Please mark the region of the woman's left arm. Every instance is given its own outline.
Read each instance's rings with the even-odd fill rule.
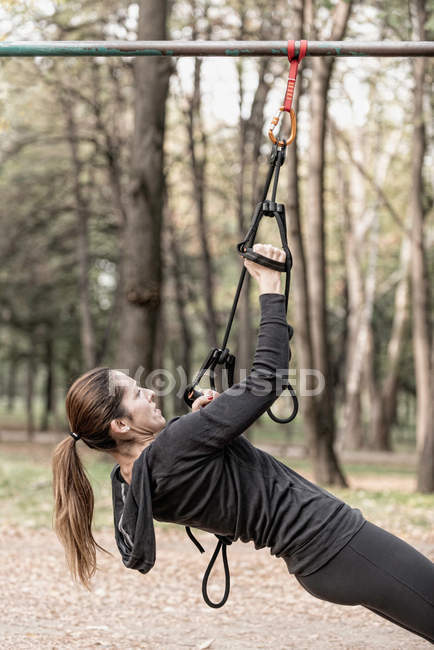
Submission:
[[[163,431],[160,448],[163,447],[163,436],[165,449],[163,453],[178,457],[192,454],[200,456],[218,451],[247,429],[252,423],[270,407],[282,391],[287,376],[289,359],[288,328],[286,317],[284,296],[280,294],[265,294],[260,296],[261,310],[261,319],[255,356],[251,372],[246,379],[233,386],[214,399],[205,407],[186,415],[171,420]]]

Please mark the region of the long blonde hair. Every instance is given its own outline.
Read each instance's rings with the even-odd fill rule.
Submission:
[[[81,583],[90,590],[90,581],[97,569],[96,556],[97,549],[109,554],[106,550],[97,543],[92,532],[92,523],[94,508],[94,497],[93,490],[76,447],[79,443],[69,434],[55,449],[52,461],[54,504],[53,527],[64,548],[67,564],[74,580]],[[116,449],[116,441],[110,436],[110,422],[114,419],[128,415],[121,403],[125,388],[112,382],[112,371],[108,368],[96,368],[81,376],[71,385],[66,398],[66,410],[71,430],[89,447],[96,450],[106,451]]]

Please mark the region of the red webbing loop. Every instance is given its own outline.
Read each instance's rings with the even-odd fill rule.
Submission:
[[[292,105],[296,79],[298,70],[298,65],[305,56],[307,49],[307,40],[300,40],[300,49],[298,57],[295,58],[295,40],[288,40],[288,59],[290,63],[290,68],[287,88],[284,101],[283,110],[287,112],[290,112]]]

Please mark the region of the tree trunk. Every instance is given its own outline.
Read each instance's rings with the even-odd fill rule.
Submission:
[[[365,299],[362,260],[365,256],[364,251],[366,245],[365,236],[369,227],[366,210],[364,184],[356,167],[352,166],[350,170],[351,181],[348,185],[344,177],[345,171],[341,166],[338,173],[341,177],[341,198],[344,214],[345,262],[348,296],[348,326],[345,377],[345,399],[341,429],[342,447],[353,449],[362,448],[364,435],[362,423],[361,392],[361,380],[367,340],[366,327],[362,328],[362,321]],[[363,159],[360,138],[356,148],[356,158]]]
[[[193,90],[192,94],[189,98],[189,105],[187,119],[188,138],[193,181],[193,200],[196,206],[197,224],[203,270],[201,276],[205,306],[204,322],[207,341],[210,347],[218,346],[218,329],[217,316],[214,302],[215,288],[215,277],[210,249],[208,233],[206,197],[207,189],[208,141],[202,117],[201,73],[203,60],[196,57],[194,63]],[[192,24],[192,40],[197,40],[198,36],[197,21],[197,0],[191,0]],[[202,17],[207,20],[208,5],[205,4]]]
[[[135,109],[135,123],[127,220],[124,239],[121,243],[123,250],[122,268],[123,278],[122,304],[117,357],[117,365],[139,381],[145,379],[154,366],[160,307],[162,275],[161,234],[163,215],[164,182],[163,163],[163,149],[165,122],[165,109],[170,71],[170,60],[160,57],[137,57],[134,62],[136,90]],[[167,40],[167,0],[143,0],[140,4],[138,40]]]
[[[181,387],[180,394],[185,389],[188,382],[192,380],[192,361],[193,339],[190,324],[187,313],[187,298],[185,294],[186,291],[184,282],[185,276],[184,272],[185,266],[183,262],[182,255],[177,239],[175,226],[169,214],[166,217],[172,263],[169,269],[171,273],[174,285],[177,320],[179,324],[178,340],[173,347],[172,355],[176,372],[178,366],[180,363],[187,383]],[[177,394],[178,391],[173,391],[174,401],[174,413],[187,413],[189,409],[182,396]]]
[[[325,382],[324,390],[315,398],[318,418],[321,428],[317,427],[310,442],[316,480],[332,484],[344,484],[345,480],[338,464],[333,448],[335,433],[334,396],[327,330],[326,295],[326,272],[324,214],[324,173],[325,129],[327,109],[327,96],[334,60],[319,57],[312,60],[311,101],[311,125],[308,170],[307,204],[309,241],[308,252],[308,265],[309,283],[308,288],[313,360],[312,366],[323,375]],[[351,0],[347,1],[339,0],[334,12],[331,40],[341,40],[345,33],[352,5]]]
[[[90,306],[89,283],[89,271],[90,267],[89,250],[89,236],[88,229],[89,213],[87,201],[84,195],[81,180],[82,168],[83,166],[79,156],[77,127],[74,114],[72,97],[62,91],[60,99],[64,111],[66,123],[66,134],[70,149],[73,172],[74,197],[76,210],[78,231],[77,244],[77,250],[79,277],[79,292],[80,326],[82,353],[82,363],[86,370],[95,366],[95,339]]]
[[[294,342],[296,347],[298,367],[306,369],[314,368],[312,345],[312,338],[308,294],[308,284],[305,249],[302,237],[301,224],[301,213],[298,171],[298,154],[297,140],[287,149],[288,185],[287,218],[288,224],[289,242],[293,257],[292,284],[292,291],[295,299],[294,318]],[[310,442],[321,436],[320,423],[318,419],[315,398],[303,393],[299,395],[300,407],[307,438]],[[303,0],[299,0],[294,9],[294,37],[300,39],[303,32]],[[301,66],[298,73],[298,82],[296,86],[293,104],[294,110],[297,111],[299,103],[302,85],[303,67]],[[308,385],[307,388],[312,389],[314,385]],[[309,375],[309,381],[313,377]]]
[[[391,428],[396,418],[397,395],[399,366],[408,320],[409,286],[410,241],[405,234],[401,245],[400,266],[401,278],[396,288],[395,297],[394,316],[390,338],[387,350],[386,375],[382,383],[381,389],[377,390],[373,398],[373,409],[375,416],[371,421],[370,447],[377,450],[391,451],[392,447],[391,440]]]
[[[378,193],[372,211],[374,220],[371,230],[371,239],[370,250],[365,253],[365,257],[369,257],[370,262],[366,276],[365,303],[363,325],[366,330],[367,345],[364,376],[367,384],[367,399],[369,406],[366,410],[370,413],[368,434],[364,443],[370,448],[381,449],[385,451],[391,451],[390,433],[392,422],[393,402],[396,392],[400,351],[404,329],[395,330],[395,325],[401,324],[396,319],[398,315],[395,311],[392,335],[401,337],[401,341],[395,337],[398,355],[393,354],[390,346],[388,360],[391,364],[386,367],[386,377],[382,380],[378,378],[378,352],[375,339],[373,325],[373,315],[376,287],[376,271],[378,252],[378,231],[379,223],[378,216],[381,197]],[[382,148],[381,133],[385,131],[380,119],[378,123],[380,132],[375,140],[373,156],[376,163],[375,176],[378,186],[382,187],[385,182],[390,162],[393,154],[388,152],[386,147]]]
[[[54,340],[50,337],[50,333],[47,332],[45,343],[45,356],[44,360],[45,370],[44,401],[44,408],[41,420],[40,427],[42,431],[48,430],[49,426],[50,416],[53,412],[54,370]]]
[[[61,89],[60,99],[65,116],[66,124],[66,134],[70,149],[73,172],[74,197],[76,210],[78,231],[77,244],[77,250],[79,277],[80,335],[81,333],[82,362],[86,370],[95,366],[95,338],[90,305],[89,282],[90,261],[89,256],[89,234],[88,230],[89,214],[88,204],[84,194],[81,182],[82,169],[83,165],[79,155],[77,126],[74,114],[73,98]]]
[[[238,76],[238,89],[239,93],[238,100],[239,107],[238,142],[238,149],[240,153],[240,170],[236,190],[237,212],[239,232],[239,241],[243,240],[247,227],[246,204],[250,205],[245,194],[245,185],[247,170],[246,142],[247,128],[247,123],[242,114],[245,96],[244,81],[244,62],[241,57],[236,64]],[[250,300],[250,286],[249,275],[245,274],[243,290],[239,298],[238,311],[239,324],[237,342],[237,361],[235,382],[246,376],[252,356],[252,340],[253,336]],[[239,40],[243,40],[245,36],[245,27],[246,9],[243,2],[239,12],[240,23]]]
[[[347,352],[346,393],[343,422],[343,446],[356,450],[366,444],[365,435],[362,419],[361,397],[363,376],[367,377],[370,395],[369,401],[375,400],[380,390],[374,369],[375,355],[375,342],[372,331],[372,323],[376,289],[376,275],[378,252],[379,203],[378,198],[372,207],[366,203],[365,180],[361,172],[363,158],[368,159],[368,152],[363,150],[363,143],[367,140],[361,135],[355,142],[356,150],[351,158],[357,162],[351,168],[352,174],[351,193],[352,197],[351,208],[348,212],[347,225],[346,268],[348,284],[349,308],[349,328]],[[391,157],[388,152],[379,150],[380,140],[379,134],[372,156],[376,162],[376,177],[380,185],[384,182]],[[364,272],[363,265],[368,266]]]
[[[18,354],[14,345],[10,353],[8,368],[7,389],[7,408],[8,412],[12,412],[15,408],[16,388],[16,378],[18,366]]]
[[[412,221],[411,282],[412,296],[412,318],[414,361],[415,367],[417,399],[416,408],[416,436],[419,455],[418,472],[418,490],[427,493],[434,491],[433,414],[434,380],[432,362],[432,349],[430,321],[430,301],[426,254],[424,246],[423,175],[423,163],[426,146],[423,107],[425,72],[425,58],[413,60],[414,89],[413,96],[413,134],[412,141],[410,210]],[[416,32],[418,39],[423,40],[425,36],[425,26],[427,14],[424,0],[415,0],[412,4],[415,12]]]
[[[387,354],[386,375],[381,384],[376,380],[376,373],[373,367],[375,356],[373,332],[369,331],[369,340],[366,370],[368,383],[371,418],[369,423],[370,429],[368,440],[370,447],[383,450],[391,450],[390,431],[396,415],[396,398],[400,357],[408,315],[407,311],[408,299],[409,233],[408,228],[394,208],[383,191],[382,186],[386,178],[389,163],[393,156],[394,147],[389,145],[386,150],[381,148],[380,134],[384,129],[380,121],[377,144],[375,176],[368,173],[367,166],[353,153],[351,143],[331,120],[333,135],[337,142],[343,143],[351,166],[361,175],[358,183],[367,182],[376,194],[376,211],[379,207],[380,203],[387,209],[390,215],[402,232],[403,239],[401,249],[400,278],[395,295],[394,321]],[[355,275],[354,262],[362,253],[363,239],[347,249],[347,285],[351,294],[351,281]],[[345,213],[345,231],[349,229],[350,219],[347,204],[347,193],[342,185],[345,181],[344,168],[339,168],[338,172],[341,184],[341,199]],[[355,313],[353,326],[357,329],[360,317]],[[353,408],[348,404],[348,412],[351,412],[350,418],[355,420]],[[348,353],[354,345],[347,344]],[[372,331],[372,318],[368,326]],[[348,428],[355,427],[354,421]],[[396,146],[400,146],[397,138]],[[353,283],[352,290],[357,286]],[[347,319],[350,323],[350,314]]]
[[[108,126],[104,121],[102,110],[100,70],[101,66],[92,59],[91,66],[93,91],[94,95],[92,105],[95,121],[95,130],[101,134],[103,141],[103,151],[107,166],[107,174],[114,206],[117,213],[119,226],[124,227],[127,220],[126,198],[124,195],[122,181],[122,172],[120,164],[121,144],[121,139],[118,133],[110,132]],[[117,110],[121,111],[121,105],[118,97]],[[115,91],[115,98],[117,94]]]
[[[154,358],[154,366],[152,376],[152,381],[148,380],[148,387],[155,391],[158,408],[164,413],[165,399],[171,389],[171,381],[170,372],[166,371],[165,366],[165,352],[167,336],[166,335],[166,325],[165,306],[162,301],[159,312],[159,320],[157,328],[156,342],[156,346]]]
[[[117,280],[112,303],[105,319],[106,321],[104,331],[100,339],[96,354],[96,365],[99,366],[104,363],[104,359],[108,356],[113,331],[121,309],[122,289],[123,284],[122,277],[122,270],[120,264],[118,264],[117,273]],[[121,242],[123,239],[123,232],[120,236]]]
[[[426,493],[434,493],[434,436],[432,428],[427,434],[424,441],[424,445],[419,454],[417,478],[417,488],[419,492]],[[434,400],[434,395],[431,396]]]
[[[258,64],[258,83],[253,100],[249,117],[242,118],[242,110],[245,91],[243,81],[244,60],[240,59],[238,66],[239,94],[239,133],[240,171],[237,188],[239,240],[243,240],[250,224],[250,209],[260,198],[257,194],[260,143],[262,139],[265,105],[271,85],[265,80],[269,69],[269,60],[263,57]],[[252,316],[250,297],[250,276],[246,274],[242,293],[239,300],[238,315],[239,326],[238,330],[237,355],[238,376],[242,378],[249,371],[253,356],[254,343],[253,339]],[[251,171],[251,182],[250,191],[246,191],[245,183],[249,167]],[[239,37],[241,41],[245,36],[243,30],[243,21],[241,21],[242,28]]]
[[[29,442],[33,441],[35,429],[34,412],[34,391],[35,381],[36,365],[34,353],[34,342],[32,339],[29,354],[27,359],[26,376],[26,422],[27,438]]]
[[[115,130],[120,127],[116,121],[111,132],[104,118],[102,106],[101,78],[100,80],[101,66],[92,60],[91,67],[92,75],[93,99],[91,106],[94,115],[96,132],[101,134],[103,143],[102,150],[105,158],[108,182],[110,187],[113,204],[117,214],[117,223],[119,230],[119,241],[125,241],[125,230],[128,216],[127,203],[127,198],[124,191],[122,174],[121,157],[123,142],[120,133]],[[124,282],[123,266],[125,261],[121,246],[117,266],[117,281],[111,308],[107,314],[106,327],[96,355],[96,364],[100,366],[107,353],[114,324],[121,307],[121,300]],[[119,81],[116,74],[112,72],[111,76],[114,87],[113,95],[117,106],[117,113],[120,114],[122,109],[122,99],[119,87]]]

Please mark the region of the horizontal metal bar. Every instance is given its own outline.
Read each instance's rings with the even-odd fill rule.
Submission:
[[[228,57],[251,56],[287,56],[287,41],[93,41],[2,41],[0,45],[0,57],[71,56],[122,56],[126,57],[139,56],[224,56]],[[341,41],[333,42],[309,41],[306,56],[346,56],[355,57],[362,56],[385,57],[434,56],[434,42],[428,41],[361,42]],[[301,43],[296,40],[296,54]]]

